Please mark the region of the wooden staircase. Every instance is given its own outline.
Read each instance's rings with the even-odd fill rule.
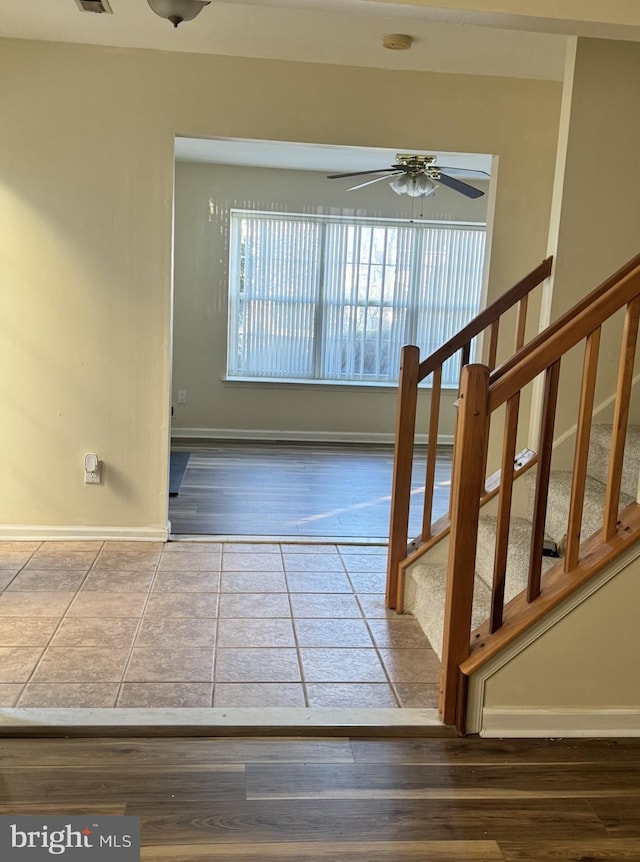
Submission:
[[[414,347],[405,348],[399,399],[387,590],[388,606],[415,613],[442,659],[440,711],[444,722],[464,731],[468,677],[640,536],[640,514],[637,499],[640,432],[634,427],[626,441],[640,308],[640,260],[637,256],[526,345],[523,341],[524,326],[519,315],[515,352],[494,369],[496,329],[495,305],[463,332],[481,325],[491,333],[486,365],[468,364],[469,352],[462,354],[449,515],[432,525],[429,464],[427,468],[423,533],[413,541],[403,532],[405,512],[404,486],[411,481],[410,457],[407,465],[406,449],[412,456],[417,382],[423,369],[438,379],[434,366],[448,358],[444,349],[418,363]],[[575,445],[570,469],[552,471],[555,416],[562,356],[584,341],[584,358],[581,378],[570,383],[580,390],[574,433]],[[621,309],[625,310],[619,341],[621,348],[612,424],[591,428],[602,325]],[[537,452],[527,449],[516,455],[522,390],[540,376],[544,380]],[[497,432],[501,438],[500,469],[486,478],[490,436]],[[545,541],[566,539],[566,552],[561,560],[544,556]],[[550,274],[550,259],[524,280],[530,290]],[[430,419],[430,440],[438,425]],[[501,427],[494,421],[498,410],[502,415]],[[460,348],[460,338],[448,344]],[[436,386],[435,411],[440,398]]]

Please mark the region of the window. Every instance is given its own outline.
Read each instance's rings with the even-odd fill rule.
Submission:
[[[228,359],[227,376],[232,379],[248,379],[387,383],[398,380],[400,348],[406,343],[419,344],[423,355],[428,355],[469,321],[479,310],[485,235],[485,225],[293,215],[232,210],[231,214]],[[443,386],[456,386],[460,361],[455,357],[443,367]]]

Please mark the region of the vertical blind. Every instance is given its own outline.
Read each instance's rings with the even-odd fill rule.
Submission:
[[[479,312],[485,240],[485,225],[306,216],[233,210],[231,214],[229,286],[228,378],[245,378],[390,382],[398,379],[400,351],[403,344],[417,344],[427,356]],[[443,367],[443,386],[456,386],[460,365],[454,358]]]

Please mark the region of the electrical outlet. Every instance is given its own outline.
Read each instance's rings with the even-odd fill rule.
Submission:
[[[185,389],[179,389],[178,392],[178,399],[177,397],[178,404],[186,404],[187,402],[187,390]]]
[[[84,480],[85,484],[101,484],[101,463],[97,455],[93,453],[90,453],[85,456],[84,463]]]

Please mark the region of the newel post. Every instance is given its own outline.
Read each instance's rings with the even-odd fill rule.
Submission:
[[[419,347],[412,345],[402,347],[399,383],[392,485],[386,594],[386,603],[388,608],[398,608],[398,564],[405,559],[407,550],[411,486],[417,405],[417,393],[419,370]],[[402,610],[402,599],[398,611]]]
[[[465,695],[465,682],[458,668],[469,655],[478,526],[480,499],[484,488],[488,425],[488,366],[473,363],[462,368],[458,418],[452,472],[451,517],[440,692],[440,713],[445,724],[457,724],[459,730],[464,723]]]

